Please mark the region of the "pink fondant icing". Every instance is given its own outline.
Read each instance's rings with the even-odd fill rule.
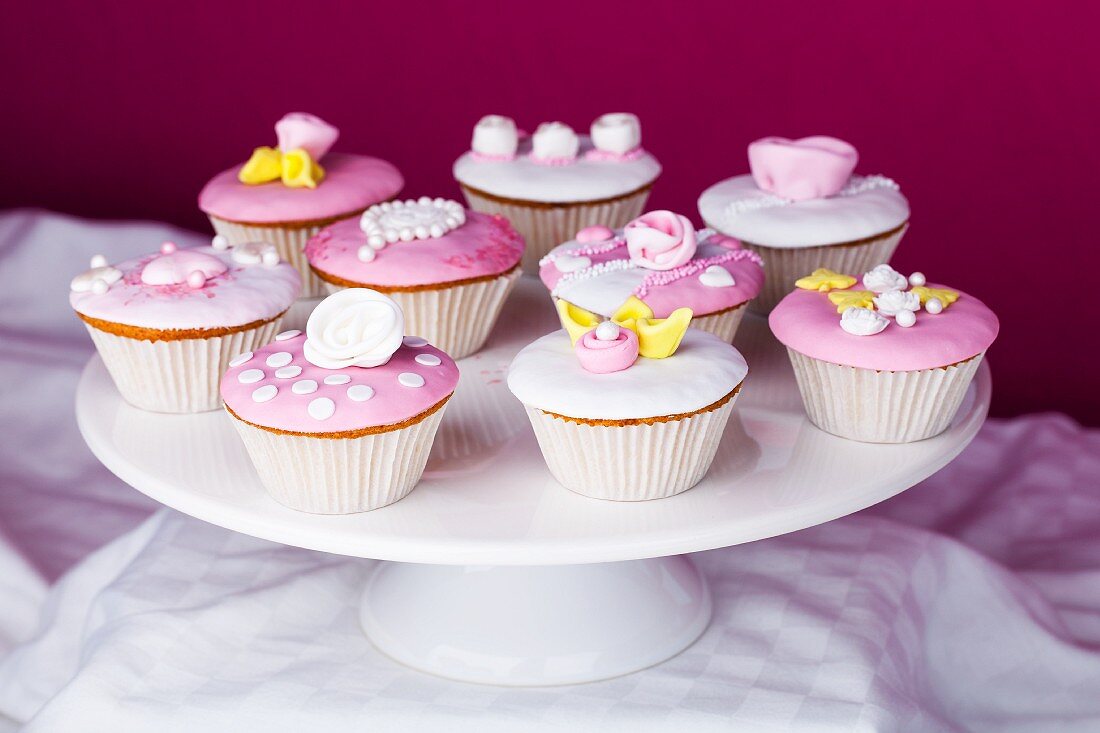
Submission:
[[[344,220],[324,229],[306,244],[306,254],[311,265],[319,271],[363,285],[389,287],[437,284],[504,273],[517,265],[524,250],[524,239],[502,216],[466,211],[466,223],[440,237],[391,243],[376,252],[375,258],[367,263],[358,259],[358,249],[367,243],[367,237],[360,228],[358,219]]]
[[[575,234],[575,241],[583,243],[602,242],[612,239],[615,234],[614,230],[606,226],[598,225],[594,225],[583,228]]]
[[[769,315],[769,325],[778,340],[793,350],[815,359],[853,367],[886,371],[912,371],[950,365],[976,356],[992,344],[999,331],[998,317],[976,297],[961,293],[957,301],[935,316],[923,310],[916,312],[916,324],[906,329],[892,322],[882,332],[868,336],[856,336],[841,330],[839,314],[825,293],[798,289],[787,295]],[[864,289],[861,282],[851,289]]]
[[[246,421],[266,427],[297,432],[318,433],[339,432],[400,423],[430,408],[453,392],[458,382],[459,372],[455,362],[443,352],[427,344],[418,347],[402,345],[384,365],[370,368],[350,367],[334,370],[321,369],[305,359],[302,351],[307,336],[300,334],[293,337],[275,341],[255,352],[251,358],[230,368],[222,378],[220,392],[227,406]],[[292,366],[302,368],[294,377],[282,378],[276,376],[276,369],[267,364],[269,357],[280,352],[288,353],[291,359],[279,370]],[[330,398],[335,404],[335,412],[326,420],[318,420],[309,414],[308,405],[318,398]],[[274,385],[278,391],[269,401],[257,402],[251,397],[258,388]],[[358,401],[349,397],[349,391],[360,385],[370,387],[374,392],[368,399]],[[400,379],[402,374],[420,375],[425,382],[419,387],[404,386]],[[260,370],[264,375],[256,381],[241,382],[238,375],[250,369]],[[316,383],[316,389],[307,393],[294,393],[294,383],[310,381]],[[417,355],[433,355],[439,359],[439,365],[426,365],[416,361]],[[346,377],[350,380],[339,384],[326,384],[325,377]],[[404,378],[406,382],[417,383],[416,379]],[[274,362],[282,364],[285,357]]]
[[[637,360],[639,353],[639,345],[637,335],[628,328],[620,328],[617,338],[613,340],[602,340],[597,337],[595,329],[586,333],[577,341],[574,348],[582,367],[588,372],[602,374],[617,372],[628,368]]]
[[[284,262],[274,266],[237,264],[232,258],[232,250],[219,251],[209,247],[179,250],[167,255],[156,253],[118,263],[113,266],[123,274],[103,295],[90,292],[70,293],[70,305],[79,313],[94,318],[139,327],[159,329],[186,329],[231,327],[271,319],[288,308],[298,296],[301,285],[300,276],[292,266]],[[219,261],[226,269],[205,280],[201,287],[194,287],[185,280],[173,284],[157,285],[145,284],[142,279],[145,269],[166,258],[185,256],[209,263],[207,258]]]
[[[207,214],[231,221],[257,224],[316,220],[349,215],[391,198],[401,190],[404,180],[397,168],[387,161],[367,156],[336,153],[329,153],[320,160],[326,175],[316,188],[291,188],[278,181],[257,185],[243,184],[236,178],[243,164],[218,174],[205,185],[198,197],[199,208]]]
[[[757,295],[762,288],[764,272],[760,258],[749,250],[733,251],[708,239],[698,245],[694,258],[681,267],[691,269],[692,274],[668,277],[666,273],[658,273],[640,268],[628,271],[615,270],[583,279],[583,288],[598,297],[573,299],[576,305],[609,317],[612,310],[636,292],[651,275],[666,275],[658,283],[654,277],[645,287],[644,301],[653,311],[656,318],[667,318],[676,308],[689,307],[696,316],[704,316],[741,305]],[[568,242],[554,249],[542,262],[538,276],[552,292],[568,273],[560,271],[553,263],[554,254],[565,253],[590,257],[593,268],[618,260],[630,260],[624,241],[620,238],[610,242],[580,246],[575,242]],[[692,263],[706,261],[726,269],[733,277],[735,284],[729,287],[711,287],[703,284],[697,277],[708,265],[695,268]],[[596,300],[606,302],[610,308],[595,307]],[[726,257],[738,252],[746,253],[737,257]],[[688,272],[682,268],[679,273]]]
[[[779,137],[767,137],[753,142],[747,147],[751,173],[758,187],[783,198],[798,201],[834,195],[844,187],[858,162],[858,154],[854,146],[844,141],[826,136],[813,136],[795,140]]]

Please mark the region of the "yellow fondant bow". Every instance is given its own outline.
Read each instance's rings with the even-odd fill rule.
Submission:
[[[639,354],[644,357],[658,359],[665,358],[674,354],[681,342],[693,315],[692,309],[679,307],[665,319],[655,319],[651,308],[633,294],[616,311],[610,318],[613,322],[636,333],[639,343]],[[560,320],[574,345],[584,334],[593,329],[604,319],[599,315],[592,313],[564,300],[559,299],[556,304]]]
[[[315,161],[305,149],[297,148],[284,153],[277,148],[263,146],[255,149],[252,155],[239,172],[238,179],[243,183],[250,185],[262,184],[281,179],[285,186],[294,188],[298,187],[315,188],[325,175],[324,169]]]

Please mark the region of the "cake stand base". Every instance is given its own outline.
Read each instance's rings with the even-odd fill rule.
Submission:
[[[713,604],[704,578],[686,555],[620,562],[553,566],[453,566],[382,562],[369,580],[361,605],[361,623],[369,639],[382,653],[410,667],[442,677],[468,682],[509,686],[540,686],[592,682],[631,673],[667,660],[691,645],[709,624]]]

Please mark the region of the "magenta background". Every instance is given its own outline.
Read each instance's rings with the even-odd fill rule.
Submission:
[[[666,166],[650,202],[697,217],[695,198],[706,185],[746,169],[745,144],[760,135],[834,134],[858,145],[862,172],[887,174],[900,182],[913,207],[912,226],[894,262],[902,271],[917,269],[982,297],[1002,318],[1002,336],[990,353],[995,367],[995,414],[1059,408],[1087,422],[1100,423],[1100,399],[1091,366],[1100,265],[1094,224],[1100,165],[1096,137],[1098,53],[1087,50],[1100,23],[1098,5],[1059,3],[915,3],[713,4],[553,2],[542,3],[210,4],[201,6],[130,1],[112,4],[24,3],[7,7],[5,41],[1,46],[5,175],[0,176],[0,205],[37,206],[99,218],[154,218],[207,229],[193,202],[202,183],[216,171],[245,159],[255,145],[273,143],[272,123],[287,110],[313,111],[341,127],[340,150],[381,154],[404,170],[408,194],[457,194],[450,163],[467,146],[471,125],[486,111],[513,115],[524,127],[557,118],[583,129],[602,111],[634,110],[643,120],[645,143]]]

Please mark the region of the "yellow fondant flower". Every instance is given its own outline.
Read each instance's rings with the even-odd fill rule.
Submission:
[[[635,321],[639,342],[639,355],[654,359],[661,359],[671,356],[678,348],[693,316],[692,310],[688,308],[679,308],[671,313],[668,318],[662,319],[640,318]]]
[[[616,311],[611,317],[611,320],[617,324],[637,333],[636,322],[641,319],[652,319],[654,314],[652,310],[645,302],[633,295],[631,295]]]
[[[842,313],[849,308],[853,307],[869,309],[873,309],[874,303],[873,304],[874,292],[863,290],[839,290],[841,291],[831,292],[828,295],[830,302],[837,306],[837,312]]]
[[[836,289],[844,289],[849,288],[857,282],[856,278],[824,268],[819,268],[809,275],[798,279],[795,284],[799,289],[813,290],[824,292]]]
[[[937,298],[945,308],[958,300],[959,296],[958,292],[948,289],[934,288],[924,286],[912,287],[911,292],[917,295],[920,299],[922,305],[924,305],[932,298]]]
[[[602,321],[601,317],[564,300],[558,299],[556,303],[556,308],[563,327],[567,332],[574,346],[583,335],[597,326]]]
[[[664,319],[655,319],[651,308],[633,294],[615,312],[609,320],[636,333],[639,341],[639,355],[649,358],[665,358],[675,353],[689,325],[693,312],[687,308],[678,309]],[[573,345],[586,333],[592,330],[604,319],[600,316],[559,298],[555,304],[559,318]]]
[[[315,161],[305,149],[299,148],[283,153],[279,149],[268,147],[260,147],[255,149],[252,155],[239,172],[238,179],[243,183],[250,185],[257,185],[281,179],[285,186],[295,188],[300,187],[315,188],[325,175],[324,169]]]

